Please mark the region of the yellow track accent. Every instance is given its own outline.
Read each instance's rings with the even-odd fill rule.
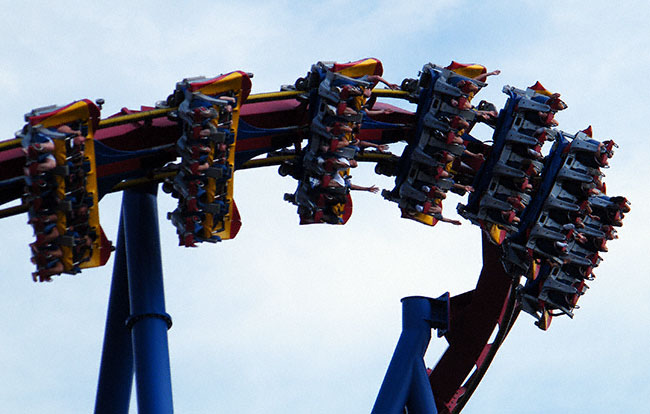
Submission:
[[[90,116],[87,102],[83,101],[79,101],[65,107],[52,116],[45,119],[40,123],[43,127],[48,128],[61,125],[75,121],[82,120],[86,123]]]
[[[501,245],[505,236],[503,235],[507,232],[506,231],[503,227],[497,224],[492,224],[489,229],[489,234],[491,238],[496,244]]]
[[[100,229],[98,198],[97,168],[95,155],[94,140],[94,132],[92,127],[92,123],[89,123],[88,134],[85,141],[84,148],[84,156],[90,160],[90,170],[86,176],[86,185],[87,193],[93,198],[93,205],[89,210],[89,224],[90,228],[94,228],[98,237],[93,241],[92,254],[89,261],[81,264],[80,268],[87,268],[101,266],[101,257],[100,252],[101,248]]]
[[[245,103],[245,104],[262,102],[284,100],[295,99],[306,93],[305,91],[280,91],[278,92],[273,92],[253,94],[249,95]]]
[[[16,138],[18,139],[11,139],[1,142],[0,143],[0,151],[8,150],[20,147],[21,145],[21,139]]]
[[[177,108],[164,108],[162,109],[157,109],[131,114],[123,115],[105,119],[99,122],[99,129],[122,125],[127,123],[136,122],[144,120],[153,118],[157,118],[165,116]]]
[[[410,99],[409,92],[401,90],[381,89],[373,89],[372,93],[374,96],[388,98],[406,99],[406,100]]]
[[[342,75],[350,77],[355,78],[361,77],[365,75],[371,75],[375,73],[375,69],[379,62],[376,58],[369,58],[359,62],[353,66],[348,67],[343,69],[338,72]]]
[[[434,217],[431,216],[427,214],[421,213],[420,214],[419,212],[414,215],[411,217],[407,217],[414,220],[430,226],[434,226]]]
[[[73,103],[55,112],[50,116],[41,120],[38,124],[46,128],[57,127],[71,122],[80,121],[88,127],[88,132],[85,137],[84,148],[84,157],[90,161],[90,169],[86,175],[86,193],[92,198],[93,203],[88,210],[88,223],[90,228],[94,228],[98,237],[94,240],[89,260],[81,264],[81,269],[100,266],[100,255],[101,241],[99,237],[99,220],[97,174],[94,147],[94,132],[93,123],[90,117],[89,101],[82,100]],[[58,166],[66,166],[66,154],[65,141],[60,139],[54,139],[55,148],[54,155]],[[72,256],[72,250],[67,246],[62,246],[63,256],[62,261],[65,271],[69,271],[73,269]],[[55,179],[57,183],[57,198],[62,201],[65,197],[65,181],[64,177],[57,175]],[[60,234],[65,234],[67,226],[65,212],[58,210],[57,228]]]
[[[233,72],[216,79],[212,82],[202,86],[195,91],[206,95],[213,96],[218,95],[225,92],[234,91],[236,95],[236,105],[232,108],[230,132],[234,134],[233,142],[229,147],[228,157],[227,161],[231,170],[234,173],[235,155],[239,118],[239,114],[242,103],[243,97],[242,83],[244,75],[240,72]],[[222,221],[223,227],[217,227],[218,223],[214,223],[214,218],[212,214],[206,214],[203,225],[205,232],[202,237],[209,238],[213,235],[219,236],[222,240],[227,240],[231,238],[231,221],[233,217],[234,201],[233,203],[234,183],[234,174],[226,181],[226,201],[229,207],[228,213],[224,215]],[[208,199],[213,199],[214,195],[209,193]],[[214,184],[211,178],[208,183]],[[215,185],[207,185],[211,188]]]

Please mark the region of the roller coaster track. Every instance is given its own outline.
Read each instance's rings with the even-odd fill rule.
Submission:
[[[519,255],[505,240],[517,240],[517,227],[491,220],[484,212],[485,198],[477,192],[470,196],[468,205],[458,210],[483,228],[483,267],[474,290],[452,297],[449,301],[449,328],[444,335],[449,346],[428,376],[438,413],[459,413],[473,394],[524,306],[538,318],[539,326],[546,330],[552,314],[549,309],[554,297],[534,308],[530,301],[522,303],[522,292],[529,295],[535,288],[542,291],[537,273],[544,262],[528,248],[530,259],[525,266],[504,266],[503,259],[506,254]],[[462,108],[463,92],[450,70],[428,65],[419,80],[404,80],[401,90],[372,89],[372,98],[404,99],[419,105],[416,113],[383,103],[377,103],[371,108],[385,112],[363,120],[357,138],[375,145],[407,141],[407,149],[401,156],[375,151],[360,152],[354,155],[355,160],[401,169],[386,175],[397,175],[396,188],[388,198],[399,203],[403,216],[432,225],[430,217],[409,205],[400,173],[410,180],[431,154],[418,162],[413,154],[426,147],[430,133],[448,129],[439,126],[440,112],[445,112],[447,119],[455,114],[474,123],[479,110]],[[99,199],[107,193],[139,188],[145,184],[171,183],[182,169],[170,167],[179,157],[178,143],[185,109],[175,101],[156,108],[146,107],[136,111],[128,110],[97,122],[94,139],[97,155],[97,188]],[[300,166],[307,151],[300,146],[307,139],[309,148],[314,148],[312,120],[319,119],[312,107],[317,97],[318,85],[307,88],[297,82],[296,87],[278,92],[252,94],[237,102],[239,121],[232,170],[273,166]],[[515,134],[507,122],[517,124],[521,110],[548,115],[546,121],[556,112],[548,98],[556,95],[533,89],[525,92],[515,90],[507,107],[489,121],[495,129],[495,137],[506,136],[504,147],[490,147],[467,135],[463,136],[462,148],[455,158],[462,158],[462,149],[479,148],[488,157],[470,178],[474,184],[493,188],[511,141]],[[23,197],[25,157],[21,149],[23,138],[0,141],[0,205]],[[365,87],[353,64],[338,70],[346,76],[336,74],[337,68],[321,66],[321,83],[341,81],[340,85]],[[551,186],[555,179],[531,168],[531,182],[542,182],[536,194],[558,192],[542,186],[545,179]],[[31,204],[25,200],[22,204],[0,209],[0,218],[29,212]],[[514,223],[525,223],[530,209],[513,213],[518,216]],[[569,137],[575,145],[591,140],[580,133]],[[557,151],[546,157],[545,171],[550,169],[553,155],[560,161],[561,154]],[[447,149],[454,152],[453,136],[447,135]],[[453,96],[449,103],[436,103],[439,96]],[[474,95],[471,77],[463,78]],[[430,199],[422,195],[425,213]],[[525,287],[519,284],[523,276],[529,279]],[[343,116],[343,110],[329,116]],[[538,213],[528,220],[532,225]],[[525,166],[538,165],[530,160]],[[459,181],[463,174],[455,173]]]

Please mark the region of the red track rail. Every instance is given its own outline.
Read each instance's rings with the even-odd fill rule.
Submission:
[[[515,289],[519,282],[506,273],[500,261],[502,248],[493,244],[483,234],[483,267],[475,290],[451,298],[451,328],[446,336],[449,346],[430,374],[430,383],[436,399],[437,408],[440,413],[457,413],[461,411],[485,373],[498,349],[509,331],[519,312],[516,302]],[[493,342],[489,342],[496,328],[497,333]]]

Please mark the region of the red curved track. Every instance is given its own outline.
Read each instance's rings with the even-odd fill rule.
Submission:
[[[459,413],[473,393],[519,313],[514,290],[519,282],[506,273],[500,261],[501,254],[500,247],[495,245],[483,235],[482,248],[483,267],[475,289],[471,291],[451,298],[451,329],[445,336],[450,345],[430,374],[430,383],[435,396],[439,413]],[[496,334],[491,342],[492,336],[496,329]]]

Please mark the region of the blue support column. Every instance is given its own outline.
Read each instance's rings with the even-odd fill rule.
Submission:
[[[403,414],[405,406],[410,414],[437,414],[433,393],[429,384],[426,368],[423,358],[431,338],[431,328],[439,329],[439,335],[448,329],[449,321],[449,293],[437,299],[422,297],[407,297],[402,299],[402,332],[390,363],[371,414]]]
[[[135,366],[136,388],[139,414],[172,414],[173,410],[167,331],[171,325],[171,319],[165,310],[164,292],[156,194],[158,185],[153,185],[145,190],[140,189],[124,191],[122,209],[125,238],[131,315],[127,323],[128,327],[132,329],[132,338]]]
[[[127,267],[124,234],[122,226],[124,218],[120,217],[112,281],[107,316],[104,340],[95,407],[95,414],[128,414],[131,394],[133,375],[133,358],[131,332],[126,326],[126,322],[130,314]]]

